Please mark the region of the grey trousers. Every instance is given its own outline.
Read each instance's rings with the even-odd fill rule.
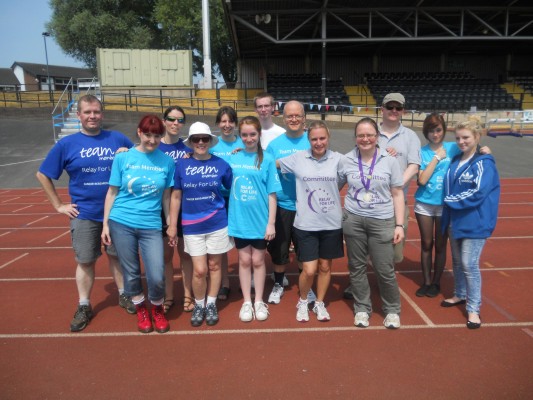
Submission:
[[[370,288],[367,273],[367,261],[370,256],[376,276],[382,303],[382,309],[385,314],[394,313],[399,314],[401,310],[399,289],[394,268],[394,259],[393,238],[395,227],[395,217],[388,219],[379,219],[359,216],[344,210],[342,226],[347,249],[348,265],[351,290],[354,298],[354,312],[366,312],[371,314],[372,310]]]

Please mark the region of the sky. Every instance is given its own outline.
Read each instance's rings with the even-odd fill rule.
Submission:
[[[46,64],[46,57],[44,41],[42,33],[46,31],[45,25],[51,18],[51,11],[48,0],[0,0],[0,14],[2,18],[0,25],[0,68],[10,68],[14,62],[22,62]],[[65,55],[52,37],[46,37],[46,43],[49,65],[80,67],[86,67],[83,63]]]

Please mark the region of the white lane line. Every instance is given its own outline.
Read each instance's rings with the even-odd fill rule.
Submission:
[[[47,244],[51,243],[56,240],[70,233],[70,230],[67,230],[67,231],[58,236],[55,237],[46,242]]]
[[[15,198],[10,198],[6,200],[2,201],[2,203],[7,203],[13,200],[19,199],[21,197],[13,197]]]
[[[12,233],[12,230],[9,230],[5,232],[1,234],[0,233],[0,237],[2,237],[11,233]]]
[[[22,210],[33,207],[33,203],[32,205],[28,205],[28,206],[17,209],[12,211],[12,213],[15,213]]]
[[[25,253],[23,254],[0,266],[0,269],[2,269],[7,266],[11,264],[28,255],[29,255],[29,253]]]
[[[414,301],[400,288],[399,288],[401,296],[404,298],[415,311],[428,326],[435,326],[435,325],[430,319]]]
[[[23,164],[27,163],[31,163],[32,162],[44,160],[44,158],[41,158],[37,159],[29,160],[17,162],[4,164],[1,164],[0,167],[15,165]]]
[[[47,216],[43,217],[33,221],[26,224],[24,225],[29,226],[40,221],[48,218],[50,216]]]
[[[271,334],[325,332],[361,332],[377,330],[384,330],[388,329],[382,326],[372,326],[365,328],[358,328],[354,326],[303,328],[283,328],[261,329],[242,329],[179,331],[169,331],[163,335],[167,336],[171,335],[184,336],[243,334]],[[68,333],[4,334],[0,334],[0,339],[32,339],[41,338],[45,339],[52,338],[83,338],[106,337],[127,337],[136,336],[140,337],[148,335],[161,335],[155,332],[148,334],[144,334],[136,331],[128,332],[99,332],[91,333],[86,331],[82,333]],[[466,330],[466,324],[443,324],[430,326],[426,325],[402,325],[399,331],[404,330],[431,329],[459,329]],[[483,323],[482,329],[495,328],[504,328],[529,327],[533,326],[533,322],[517,322],[513,323]]]
[[[41,189],[34,192],[32,192],[28,195],[35,195],[40,194],[45,192],[43,191],[45,190]]]

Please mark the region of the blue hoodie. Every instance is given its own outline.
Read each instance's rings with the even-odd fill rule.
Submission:
[[[477,153],[468,162],[458,167],[462,154],[457,155],[452,161],[445,180],[445,188],[444,209],[442,217],[442,226],[444,231],[451,222],[451,233],[454,239],[468,238],[473,239],[484,239],[490,237],[496,225],[500,193],[499,175],[496,167],[494,158],[490,155],[484,155]]]

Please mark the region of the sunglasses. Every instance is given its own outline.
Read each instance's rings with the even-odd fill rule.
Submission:
[[[168,116],[165,119],[170,122],[172,123],[176,121],[181,124],[185,123],[185,117],[177,118],[172,117]]]
[[[211,136],[201,136],[193,135],[195,136],[191,136],[190,139],[191,142],[196,144],[201,142],[204,143],[208,143],[212,140]]]
[[[391,111],[395,109],[397,111],[403,111],[404,109],[404,107],[402,106],[398,106],[386,105],[385,108],[390,111]]]

